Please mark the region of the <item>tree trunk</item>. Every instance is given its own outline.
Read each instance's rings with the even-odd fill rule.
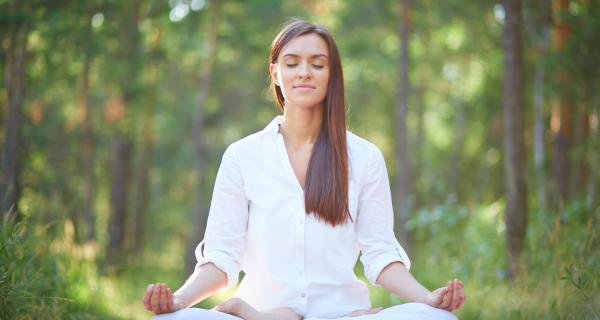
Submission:
[[[589,156],[589,163],[590,173],[587,185],[586,200],[585,198],[587,209],[588,207],[589,212],[593,212],[594,208],[597,208],[597,183],[599,178],[598,173],[599,171],[600,155],[597,151],[596,152],[591,152]],[[590,149],[597,150],[600,148],[600,129],[597,122],[594,127],[590,129]],[[600,111],[597,107],[596,110],[591,110],[597,120],[600,116]]]
[[[195,252],[195,248],[204,236],[207,220],[207,214],[203,214],[204,208],[204,198],[203,186],[206,157],[206,148],[203,136],[204,120],[204,110],[206,101],[209,93],[212,80],[212,74],[217,47],[218,28],[220,17],[220,9],[221,1],[217,0],[211,2],[210,9],[210,18],[206,27],[206,44],[201,67],[200,78],[196,103],[196,113],[193,125],[193,138],[197,156],[196,164],[198,175],[198,186],[196,203],[193,216],[192,231],[187,245],[186,266],[188,273],[192,272],[196,263]]]
[[[568,199],[569,195],[570,173],[570,163],[569,155],[571,144],[573,128],[573,107],[572,102],[567,93],[564,89],[569,87],[568,85],[570,76],[566,70],[560,70],[556,75],[556,80],[563,91],[553,98],[552,127],[554,134],[553,159],[553,166],[554,186],[558,193],[558,197],[554,197],[558,200],[557,206],[560,210]],[[570,26],[560,17],[563,11],[568,10],[569,0],[553,0],[553,10],[555,11],[556,21],[554,28],[553,49],[560,52],[564,49],[570,30]]]
[[[148,97],[144,107],[144,115],[142,129],[142,151],[140,157],[139,171],[138,171],[136,187],[137,194],[132,227],[132,233],[133,249],[138,252],[144,247],[142,245],[145,238],[145,230],[146,220],[149,204],[150,174],[151,159],[153,151],[154,139],[153,123],[152,120],[156,103],[156,90],[151,90],[146,97]],[[152,64],[148,66],[147,83],[152,87],[156,85],[156,66]]]
[[[545,144],[545,124],[546,112],[544,109],[544,88],[546,76],[544,58],[547,55],[550,43],[551,13],[546,2],[542,1],[539,5],[540,16],[539,21],[534,28],[536,31],[532,32],[532,37],[536,43],[537,53],[537,57],[535,65],[534,86],[534,137],[533,144],[534,166],[536,181],[536,195],[538,207],[543,209],[547,207],[546,173]]]
[[[590,176],[588,161],[588,141],[590,133],[590,115],[587,104],[588,100],[583,96],[577,100],[579,101],[575,109],[576,121],[573,134],[573,149],[572,155],[575,156],[571,160],[575,164],[573,168],[573,181],[571,191],[572,196],[583,196],[587,190],[587,181]]]
[[[21,148],[21,135],[20,128],[21,124],[24,92],[24,82],[26,51],[28,32],[29,31],[25,22],[16,18],[17,5],[15,0],[9,3],[12,19],[8,36],[8,45],[6,57],[5,82],[8,106],[4,126],[4,141],[2,159],[2,174],[0,188],[0,205],[1,215],[8,221],[14,221],[20,219],[18,204],[20,196],[20,170],[19,151]]]
[[[409,232],[407,225],[410,209],[412,207],[410,185],[411,178],[407,144],[407,127],[406,123],[408,108],[408,100],[410,88],[409,75],[409,38],[410,34],[409,25],[410,5],[409,0],[400,0],[400,12],[398,30],[401,42],[398,68],[398,89],[396,99],[396,116],[395,120],[396,128],[396,143],[395,147],[396,153],[396,190],[397,194],[396,203],[397,216],[398,218],[394,225],[394,232],[404,247],[409,251],[411,246]]]
[[[109,237],[109,241],[107,249],[107,266],[112,267],[120,267],[115,263],[120,261],[126,251],[131,240],[131,234],[127,233],[129,223],[132,217],[127,214],[130,204],[130,193],[133,141],[131,132],[126,120],[132,117],[134,105],[139,93],[139,77],[143,56],[141,52],[141,38],[139,30],[140,12],[140,1],[128,1],[123,3],[124,9],[119,36],[121,41],[119,55],[121,66],[125,71],[126,77],[119,78],[119,83],[122,93],[122,100],[125,111],[123,117],[117,124],[117,131],[114,144],[113,180],[111,188],[111,211]]]
[[[543,98],[545,71],[542,62],[538,58],[535,68],[534,91],[534,162],[535,174],[537,182],[537,191],[536,193],[538,206],[541,208],[545,208],[547,203],[546,199],[545,158],[545,150],[544,139],[545,125],[544,98]]]
[[[84,58],[83,71],[81,77],[81,92],[80,96],[81,102],[81,106],[83,110],[83,171],[84,180],[83,205],[83,217],[85,224],[85,240],[91,241],[95,239],[95,216],[93,212],[94,190],[94,150],[93,131],[91,121],[91,109],[89,93],[89,76],[91,65],[90,39],[92,35],[89,20],[87,20],[86,33]]]
[[[510,279],[514,279],[519,273],[519,262],[525,237],[527,222],[527,193],[525,177],[524,128],[524,90],[522,44],[522,4],[520,0],[504,0],[504,5],[506,16],[503,32],[504,60],[504,132],[506,195],[506,213],[505,217],[508,254],[508,274]]]
[[[117,138],[114,148],[114,156],[112,164],[111,208],[111,215],[109,225],[109,240],[107,254],[107,265],[113,265],[122,258],[123,255],[126,219],[128,192],[128,186],[131,174],[131,153],[132,143],[126,137],[122,136]]]

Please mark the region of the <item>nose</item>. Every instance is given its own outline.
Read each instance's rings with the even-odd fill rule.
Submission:
[[[303,78],[309,78],[311,74],[310,75],[310,70],[308,64],[306,63],[302,63],[300,66],[298,73],[298,77],[302,79]]]

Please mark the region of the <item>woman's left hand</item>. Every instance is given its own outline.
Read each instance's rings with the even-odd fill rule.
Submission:
[[[457,279],[449,281],[446,287],[439,288],[430,293],[426,298],[426,303],[434,307],[446,310],[451,312],[452,311],[458,309],[463,306],[465,302],[467,297],[464,291],[464,286],[463,282]]]

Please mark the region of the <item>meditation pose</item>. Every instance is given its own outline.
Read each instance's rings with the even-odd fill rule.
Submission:
[[[240,319],[261,320],[362,318],[367,319],[457,319],[450,311],[460,308],[466,300],[463,283],[456,278],[442,287],[431,292],[418,283],[409,272],[411,261],[393,234],[393,214],[391,192],[384,158],[378,146],[346,130],[346,108],[342,64],[336,43],[329,32],[322,27],[305,21],[295,20],[285,25],[273,41],[270,52],[269,67],[272,94],[283,115],[277,116],[262,130],[230,144],[223,155],[216,179],[204,239],[196,248],[197,266],[189,279],[175,292],[161,283],[151,284],[145,293],[144,304],[157,320],[180,319]],[[371,284],[381,287],[410,302],[385,309],[372,308],[367,285],[356,277],[353,270],[359,256],[364,268],[364,275]],[[199,301],[225,288],[236,286],[242,269],[245,274],[234,297],[210,310],[190,307]]]

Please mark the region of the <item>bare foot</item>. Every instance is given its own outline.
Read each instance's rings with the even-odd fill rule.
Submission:
[[[234,315],[245,320],[299,320],[303,319],[292,310],[288,308],[280,308],[265,312],[260,312],[241,299],[237,298],[233,298],[215,307],[214,310]]]
[[[384,309],[380,307],[376,307],[378,308],[374,308],[362,310],[356,310],[349,314],[348,316],[351,317],[356,317],[364,315],[373,314],[377,313],[382,310]]]
[[[225,302],[215,307],[214,310],[234,315],[246,320],[253,320],[258,318],[259,312],[243,300],[238,298],[231,298]]]

